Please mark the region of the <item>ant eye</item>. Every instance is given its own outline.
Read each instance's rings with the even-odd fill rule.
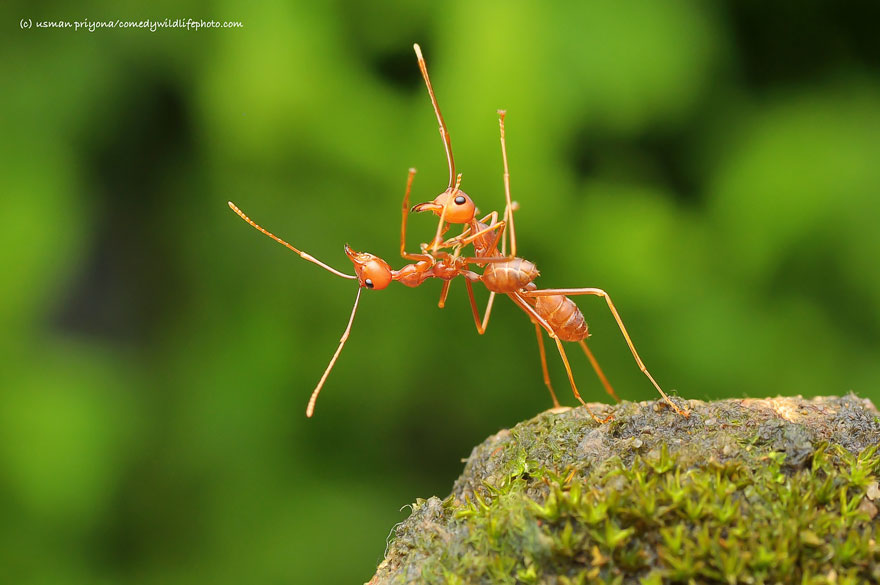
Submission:
[[[364,283],[367,288],[371,289],[375,286],[374,285],[371,279],[365,279]]]
[[[454,199],[454,203],[458,204],[456,205],[461,205],[465,203],[466,202],[466,198],[464,196],[460,195]]]

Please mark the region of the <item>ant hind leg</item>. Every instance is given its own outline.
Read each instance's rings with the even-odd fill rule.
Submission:
[[[580,340],[579,343],[584,352],[601,382],[606,392],[618,403],[621,401],[608,380],[598,363],[595,357],[584,340]]]
[[[548,370],[545,349],[541,327],[537,322],[534,322],[539,350],[543,377],[545,385],[547,386],[554,404],[553,411],[561,410],[562,408],[557,398],[551,383]]]
[[[524,292],[508,293],[509,297],[522,309],[527,313],[532,321],[538,323],[550,336],[555,341],[567,373],[571,388],[576,398],[585,408],[593,419],[599,423],[605,423],[613,419],[613,415],[609,415],[604,419],[599,418],[582,398],[577,388],[566,353],[559,338],[553,333],[552,329],[545,319],[539,315],[533,307],[521,296]]]
[[[545,289],[530,291],[525,291],[518,293],[525,297],[549,296],[558,295],[572,296],[579,295],[592,295],[602,297],[605,301],[621,332],[640,370],[647,377],[666,403],[677,413],[685,418],[689,418],[689,412],[678,407],[662,389],[650,373],[638,353],[628,333],[616,308],[607,292],[602,289],[589,287],[589,288],[555,289]]]

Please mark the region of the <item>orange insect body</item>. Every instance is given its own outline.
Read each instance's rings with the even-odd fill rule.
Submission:
[[[540,275],[536,266],[531,262],[517,257],[505,262],[489,263],[484,269],[481,280],[490,292],[503,293],[510,293],[518,291],[524,288]]]
[[[576,342],[586,339],[589,335],[586,321],[581,311],[573,301],[564,295],[553,295],[527,298],[533,305],[537,313],[546,320],[558,338],[563,341]]]
[[[345,253],[353,264],[355,275],[343,273],[303,252],[256,224],[230,201],[230,208],[252,226],[309,261],[340,277],[358,280],[359,286],[348,323],[335,352],[310,398],[305,414],[312,416],[317,398],[349,335],[363,289],[382,290],[395,280],[408,287],[416,287],[434,277],[444,281],[439,306],[443,308],[451,281],[460,276],[464,278],[477,331],[482,335],[486,329],[496,293],[505,294],[528,315],[535,326],[545,384],[549,389],[555,407],[559,404],[549,379],[542,330],[554,340],[564,364],[573,393],[597,421],[606,421],[595,416],[579,394],[561,341],[578,342],[606,390],[615,400],[619,400],[584,340],[588,337],[588,328],[582,312],[567,295],[595,295],[604,298],[639,367],[670,406],[681,415],[688,416],[670,400],[644,366],[609,296],[603,290],[594,288],[564,289],[538,289],[533,281],[540,275],[534,263],[516,256],[516,242],[513,213],[518,207],[511,199],[504,127],[504,111],[499,111],[506,205],[502,219],[494,212],[479,220],[475,217],[476,207],[472,199],[460,189],[461,175],[456,176],[449,134],[441,114],[420,48],[416,43],[414,49],[437,118],[449,169],[448,187],[432,200],[409,208],[409,200],[415,169],[410,169],[401,211],[400,256],[412,262],[395,271],[385,260],[372,254],[355,251],[345,245]],[[421,244],[421,253],[408,253],[405,249],[407,219],[410,212],[430,211],[440,217],[434,237],[430,244]],[[472,287],[474,282],[482,282],[490,292],[484,316],[480,318]],[[444,241],[442,237],[448,229],[446,223],[465,225],[461,234]],[[475,256],[463,256],[462,252],[467,245],[473,245]],[[471,265],[484,268],[481,275],[469,269]],[[509,239],[510,255],[506,254]]]
[[[569,363],[560,341],[578,342],[607,391],[615,400],[619,400],[584,340],[588,337],[588,329],[583,314],[567,295],[599,295],[605,300],[621,331],[638,365],[667,403],[683,417],[688,413],[678,408],[661,389],[642,362],[610,298],[604,290],[593,288],[548,290],[538,290],[533,281],[539,274],[535,264],[516,256],[516,243],[513,213],[517,207],[510,197],[510,182],[504,130],[505,111],[498,110],[506,205],[502,220],[498,222],[497,213],[477,221],[470,210],[473,202],[459,188],[461,177],[460,173],[453,187],[455,173],[450,136],[442,117],[420,48],[414,44],[420,67],[440,128],[449,167],[449,186],[432,201],[414,206],[413,211],[431,211],[440,217],[434,240],[430,247],[431,254],[437,254],[439,249],[452,248],[456,258],[466,244],[473,244],[476,257],[464,259],[465,265],[469,263],[485,267],[482,274],[476,277],[465,274],[469,297],[477,330],[481,334],[485,332],[495,294],[504,293],[527,314],[535,325],[545,383],[551,394],[555,406],[559,405],[549,379],[541,330],[546,331],[555,342],[565,367],[572,390],[579,401],[586,406],[576,387]],[[480,280],[491,292],[484,316],[481,321],[475,302],[471,283]],[[469,225],[460,235],[443,243],[439,238],[445,231],[444,222]],[[510,241],[510,256],[505,255],[506,234]],[[444,302],[448,287],[444,287],[440,305]],[[499,255],[498,249],[499,239],[503,247]],[[491,217],[491,224],[483,223]],[[452,197],[461,194],[458,199]]]

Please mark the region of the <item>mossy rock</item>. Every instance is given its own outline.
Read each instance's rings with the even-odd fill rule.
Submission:
[[[565,585],[589,583],[653,584],[666,583],[880,583],[880,546],[877,542],[880,462],[880,420],[872,403],[852,395],[840,398],[690,401],[687,420],[656,402],[591,405],[595,412],[614,415],[613,421],[599,425],[581,407],[558,414],[547,412],[491,437],[473,451],[449,498],[417,500],[408,519],[395,527],[387,554],[370,584],[439,583],[541,583]]]

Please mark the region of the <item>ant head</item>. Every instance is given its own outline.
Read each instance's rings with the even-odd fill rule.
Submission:
[[[431,211],[439,216],[443,216],[447,222],[454,224],[465,224],[470,222],[474,218],[475,212],[475,205],[473,201],[467,194],[456,187],[451,187],[440,194],[432,201],[416,205],[412,208],[412,212]],[[446,210],[444,215],[444,207]]]
[[[375,290],[380,290],[386,288],[392,280],[392,270],[388,264],[380,258],[372,254],[353,251],[347,244],[345,247],[345,253],[353,263],[354,267],[360,286]]]

